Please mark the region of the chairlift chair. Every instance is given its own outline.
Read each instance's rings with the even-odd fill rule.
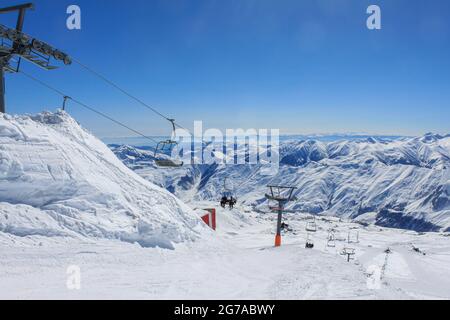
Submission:
[[[171,139],[167,139],[158,143],[155,149],[154,155],[155,159],[155,164],[160,167],[175,168],[181,167],[184,165],[183,161],[176,159],[170,158],[172,157],[167,156],[166,152],[172,152],[173,148],[177,146],[179,143]],[[175,121],[174,119],[168,119],[169,122],[171,122],[173,131],[172,132],[172,137],[175,137],[176,134]]]
[[[336,247],[336,244],[334,232],[331,229],[328,234],[327,243],[327,247],[333,248]]]
[[[228,188],[226,183],[227,179],[227,177],[225,177],[224,180],[222,197],[221,198],[221,206],[224,208],[228,203],[232,208],[237,202],[237,198],[234,193],[232,189]]]
[[[223,190],[223,196],[228,198],[233,197],[233,194],[231,189],[227,187],[227,179],[229,178],[225,177],[224,179]]]
[[[347,243],[359,243],[359,231],[351,231],[351,230],[348,232]]]
[[[316,232],[317,230],[317,226],[315,220],[315,216],[314,218],[313,216],[312,221],[308,221],[306,225],[306,231],[311,232]]]
[[[346,234],[336,229],[334,229],[334,232],[335,240],[341,242],[345,242],[347,241],[347,237],[344,235]]]

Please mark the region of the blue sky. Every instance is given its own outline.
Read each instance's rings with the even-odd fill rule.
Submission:
[[[36,10],[27,14],[24,31],[66,51],[77,59],[99,71],[145,101],[178,120],[180,124],[190,128],[195,120],[204,120],[204,127],[225,128],[280,128],[283,133],[364,132],[374,134],[392,134],[419,135],[430,131],[445,134],[450,132],[450,1],[442,0],[369,0],[230,0],[226,1],[212,0],[81,0],[75,1],[35,0]],[[24,70],[52,84],[73,96],[150,135],[167,134],[170,127],[159,118],[75,65],[48,72],[24,63]],[[20,75],[7,75],[8,113],[34,113],[44,109],[53,110],[61,104],[61,98]],[[79,122],[101,137],[128,136],[133,134],[71,104],[69,111]],[[82,31],[66,30],[66,7],[77,3],[82,9]],[[371,4],[378,4],[382,11],[382,31],[371,31],[366,28],[366,8]],[[0,15],[1,23],[13,26],[15,15]],[[2,0],[2,7],[19,1]]]

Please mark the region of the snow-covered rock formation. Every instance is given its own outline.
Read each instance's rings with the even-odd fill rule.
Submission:
[[[0,113],[0,232],[20,236],[39,236],[98,237],[139,243],[144,246],[172,248],[175,243],[194,240],[207,230],[195,213],[169,192],[145,180],[129,169],[99,140],[83,129],[68,115],[62,111],[55,113],[42,113],[35,116],[12,116]]]

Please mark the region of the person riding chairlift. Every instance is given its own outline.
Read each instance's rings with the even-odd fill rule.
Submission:
[[[233,209],[235,204],[236,204],[237,201],[232,195],[229,201],[229,205],[230,209]]]
[[[222,208],[225,208],[227,203],[228,203],[228,198],[225,196],[224,195],[221,199],[220,204]]]

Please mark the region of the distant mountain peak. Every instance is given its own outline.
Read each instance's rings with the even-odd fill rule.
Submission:
[[[438,134],[436,134],[429,132],[430,133],[426,133],[423,137],[421,137],[420,141],[424,143],[431,143],[440,140],[444,138],[445,137]]]

